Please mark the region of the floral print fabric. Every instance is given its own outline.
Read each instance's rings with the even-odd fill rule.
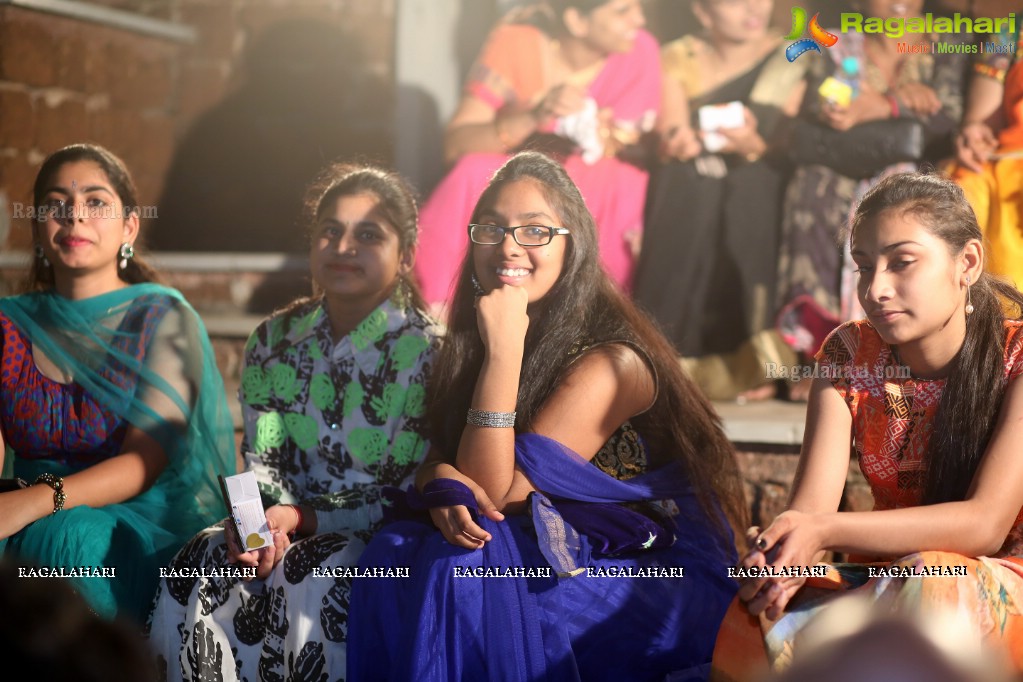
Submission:
[[[384,486],[407,486],[426,452],[425,385],[440,329],[422,313],[384,303],[336,344],[332,337],[329,319],[321,302],[312,301],[263,322],[247,343],[240,395],[244,424],[243,450],[248,468],[256,472],[265,504],[301,503],[317,510],[317,535],[295,541],[267,579],[246,582],[235,576],[197,577],[194,568],[227,566],[221,523],[202,532],[180,551],[171,566],[178,573],[163,580],[151,621],[150,639],[170,680],[344,680],[346,659],[347,608],[352,579],[332,576],[316,569],[354,566],[367,542],[382,522],[384,504],[379,493]]]
[[[321,304],[310,304],[288,316],[269,319],[254,332],[248,343],[240,393],[245,431],[242,447],[248,468],[256,472],[264,497],[275,502],[308,504],[317,510],[318,532],[346,529],[370,529],[382,519],[379,490],[382,485],[405,485],[426,453],[425,381],[437,331],[421,314],[396,309],[388,303],[381,306],[336,345],[332,342],[329,322]]]
[[[840,594],[858,595],[874,602],[880,611],[896,611],[928,620],[949,614],[969,626],[968,631],[977,641],[998,646],[1019,671],[1023,668],[1023,514],[1021,510],[1001,549],[992,557],[969,557],[945,551],[924,551],[905,556],[890,563],[834,564],[827,579],[811,579],[788,605],[786,613],[767,630],[764,643],[775,670],[790,666],[800,632]],[[891,349],[865,319],[841,325],[826,340],[816,359],[849,407],[853,421],[853,441],[861,469],[872,490],[876,510],[900,508],[922,504],[924,460],[945,381],[901,378]],[[1023,321],[1005,322],[1004,383],[1017,380],[1023,372]]]

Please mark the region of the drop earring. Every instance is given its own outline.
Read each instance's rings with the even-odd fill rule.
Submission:
[[[46,256],[44,251],[41,245],[36,244],[34,248],[35,257],[39,261],[41,266],[45,268],[50,268],[51,264]]]
[[[397,283],[392,292],[390,299],[392,305],[399,310],[404,310],[410,306],[412,298],[410,288],[407,281],[404,276],[399,275]]]
[[[119,253],[120,258],[119,267],[122,271],[127,268],[128,260],[132,259],[135,255],[133,245],[127,242],[126,242],[121,245]]]
[[[969,278],[966,279],[967,293],[967,303],[964,309],[967,316],[971,315],[975,309],[972,303],[971,291],[970,286],[970,282]]]

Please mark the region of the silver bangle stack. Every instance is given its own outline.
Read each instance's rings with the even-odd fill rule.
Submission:
[[[466,422],[469,425],[491,428],[510,428],[515,426],[516,412],[494,412],[474,409],[470,408],[467,413]]]

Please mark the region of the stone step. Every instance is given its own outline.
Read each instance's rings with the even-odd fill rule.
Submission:
[[[302,254],[278,253],[207,253],[162,252],[147,255],[148,260],[172,287],[178,288],[199,312],[232,315],[252,315],[263,316],[299,297],[311,293],[311,285],[308,274],[308,258]],[[0,295],[18,291],[33,256],[29,251],[7,251],[0,254]]]

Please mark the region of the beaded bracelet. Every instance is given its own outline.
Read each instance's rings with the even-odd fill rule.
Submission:
[[[63,489],[63,481],[62,477],[56,476],[50,473],[43,473],[36,478],[34,484],[43,483],[54,489],[54,507],[52,515],[63,509],[66,499],[66,495]]]
[[[494,412],[474,409],[470,408],[467,413],[466,422],[469,425],[492,428],[505,428],[514,427],[515,424],[516,412]]]

